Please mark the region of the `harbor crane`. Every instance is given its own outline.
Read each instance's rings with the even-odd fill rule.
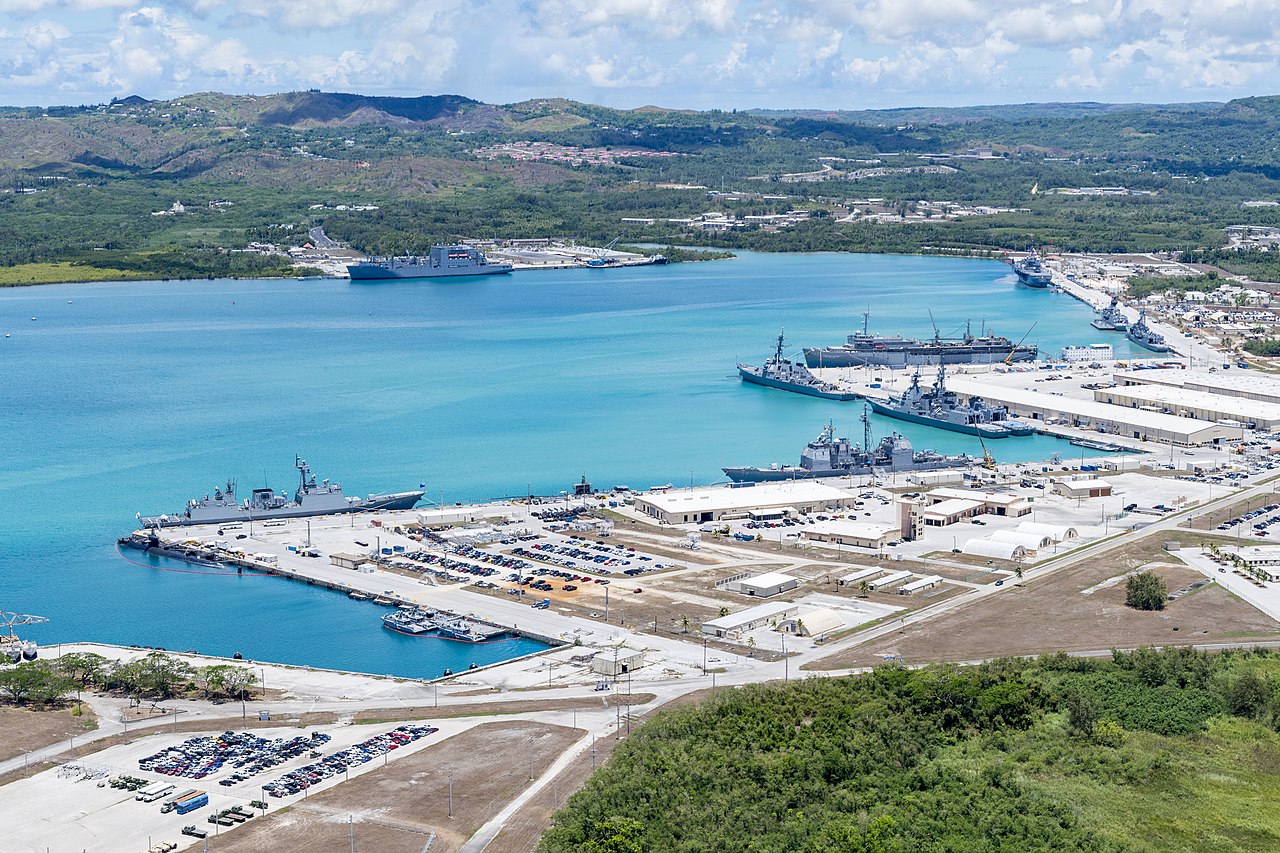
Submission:
[[[8,635],[0,638],[0,642],[16,642],[18,638],[14,630],[15,626],[45,623],[49,621],[46,617],[5,611],[0,611],[0,627],[8,629]]]

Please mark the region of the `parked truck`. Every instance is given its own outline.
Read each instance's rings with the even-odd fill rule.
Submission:
[[[153,802],[174,791],[176,786],[170,783],[162,782],[157,782],[139,791],[135,796],[136,800],[144,802]]]
[[[209,800],[207,792],[200,791],[189,797],[176,803],[175,810],[179,815],[184,815],[208,804]]]

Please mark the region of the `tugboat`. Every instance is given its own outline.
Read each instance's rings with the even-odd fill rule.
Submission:
[[[1052,274],[1043,264],[1037,253],[1033,251],[1028,255],[1021,259],[1012,262],[1012,267],[1020,283],[1033,288],[1042,289],[1047,288],[1052,281]]]
[[[424,494],[423,490],[384,494],[371,494],[366,498],[345,496],[339,483],[324,480],[318,483],[305,460],[295,455],[295,467],[299,470],[300,482],[292,500],[283,492],[278,494],[271,488],[252,489],[251,497],[237,503],[234,481],[228,479],[225,489],[215,489],[214,495],[188,501],[186,508],[178,514],[137,518],[147,528],[208,524],[218,524],[346,513],[370,510],[395,510],[412,508]]]
[[[869,400],[870,404],[876,412],[900,419],[935,427],[992,439],[1033,434],[1033,426],[1016,421],[1010,421],[1007,407],[988,405],[981,397],[972,396],[967,405],[961,405],[956,393],[945,388],[945,365],[940,365],[935,386],[927,391],[920,387],[918,372],[913,375],[911,384],[902,394],[892,395],[884,402]]]
[[[1117,297],[1113,296],[1109,305],[1099,311],[1098,315],[1090,322],[1094,328],[1105,331],[1127,331],[1129,327],[1129,321],[1120,308]]]
[[[1128,329],[1127,337],[1132,341],[1140,346],[1157,353],[1164,353],[1172,351],[1172,347],[1166,343],[1164,337],[1149,327],[1146,322],[1146,311],[1141,310],[1138,318]]]
[[[837,401],[856,400],[857,394],[841,390],[833,384],[819,379],[804,365],[786,359],[783,354],[784,336],[781,332],[778,336],[774,355],[760,367],[739,363],[737,368],[742,380],[750,383]]]
[[[931,450],[914,452],[910,441],[896,432],[885,437],[870,451],[863,449],[871,447],[872,439],[869,419],[865,407],[861,419],[864,426],[863,446],[854,445],[846,438],[835,438],[833,425],[829,422],[815,439],[807,444],[802,452],[798,466],[741,467],[721,468],[733,482],[771,482],[798,479],[814,479],[869,474],[875,471],[916,471],[965,466],[977,461],[969,455],[945,456]]]

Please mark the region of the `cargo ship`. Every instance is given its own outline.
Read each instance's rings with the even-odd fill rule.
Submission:
[[[1033,252],[1025,257],[1011,262],[1012,268],[1020,283],[1030,287],[1040,289],[1046,288],[1052,283],[1052,274],[1043,264],[1037,253]]]
[[[844,401],[856,399],[856,394],[842,390],[835,385],[820,379],[808,370],[806,366],[784,358],[784,336],[781,332],[777,339],[774,355],[768,359],[759,367],[741,363],[737,367],[741,379],[746,382],[831,400]]]
[[[883,437],[873,449],[869,420],[864,408],[864,440],[861,446],[852,443],[846,438],[836,438],[833,425],[829,422],[815,439],[807,444],[802,452],[798,466],[740,467],[721,468],[733,482],[771,482],[801,479],[814,479],[871,474],[879,471],[890,472],[931,470],[966,466],[977,461],[969,455],[945,456],[932,450],[914,451],[910,440],[895,432]]]
[[[433,246],[427,256],[417,256],[374,258],[346,266],[352,281],[400,279],[414,279],[475,276],[510,273],[513,268],[510,264],[490,263],[482,252],[465,245],[450,245],[446,246]]]
[[[807,366],[811,368],[882,366],[894,368],[946,364],[992,364],[1035,360],[1038,353],[1038,347],[1017,345],[1007,337],[984,333],[973,337],[967,323],[965,335],[957,340],[944,339],[935,331],[935,337],[930,341],[872,334],[867,329],[869,314],[864,313],[864,326],[862,331],[848,335],[845,344],[828,347],[805,348],[804,353]]]
[[[913,375],[910,386],[901,394],[889,396],[886,401],[869,400],[875,412],[912,422],[989,439],[1031,435],[1035,431],[1032,425],[1010,419],[1007,407],[987,404],[981,397],[972,396],[966,404],[961,404],[956,393],[945,388],[945,366],[939,366],[935,387],[926,391],[919,385],[919,372]]]
[[[176,514],[136,518],[147,528],[260,521],[356,512],[361,511],[411,509],[422,497],[425,491],[419,490],[385,494],[371,494],[366,497],[345,496],[339,483],[324,480],[318,483],[305,460],[295,455],[295,466],[299,472],[299,486],[291,500],[286,492],[277,493],[271,488],[252,489],[251,497],[239,503],[235,495],[236,483],[229,479],[224,488],[215,489],[214,495],[190,500],[184,510]]]

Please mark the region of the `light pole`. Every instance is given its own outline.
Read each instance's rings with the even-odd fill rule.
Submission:
[[[707,639],[704,635],[703,645],[703,649],[704,653],[703,658],[703,670],[704,676],[707,672],[708,667],[707,662]]]
[[[789,682],[789,661],[786,654],[785,642],[786,634],[782,633],[782,652],[784,660],[784,683]]]
[[[454,813],[453,808],[453,771],[448,771],[448,787],[449,805],[448,816],[452,818]]]
[[[534,738],[531,734],[528,739],[529,751],[529,768],[528,777],[531,782],[534,778],[533,771],[533,750]]]

